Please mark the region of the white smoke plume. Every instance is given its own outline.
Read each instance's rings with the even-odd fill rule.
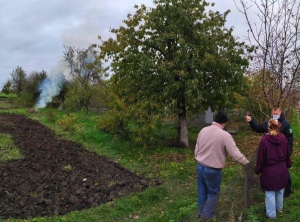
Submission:
[[[48,77],[44,79],[44,80],[39,86],[40,95],[36,104],[35,109],[45,108],[46,107],[48,103],[50,103],[55,96],[59,95],[61,89],[63,85],[65,78],[63,74],[61,73],[59,74],[51,75]]]

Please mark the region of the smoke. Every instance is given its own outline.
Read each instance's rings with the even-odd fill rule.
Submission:
[[[46,107],[48,103],[52,101],[52,98],[58,95],[59,95],[61,89],[65,80],[65,78],[63,74],[61,72],[60,74],[52,75],[44,79],[44,80],[39,86],[40,95],[36,104],[35,109],[44,108]]]

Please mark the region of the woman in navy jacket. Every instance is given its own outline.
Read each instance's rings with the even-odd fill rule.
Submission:
[[[270,119],[268,122],[268,133],[263,136],[260,143],[258,150],[257,158],[257,162],[254,171],[256,174],[260,175],[261,187],[265,192],[265,196],[266,214],[268,218],[272,219],[276,218],[276,211],[281,212],[283,205],[283,197],[284,189],[288,182],[288,173],[287,168],[290,168],[292,164],[289,153],[289,148],[287,139],[280,131],[280,127],[281,125],[279,121],[275,119]]]
[[[277,119],[281,124],[280,128],[280,132],[285,135],[288,141],[289,149],[289,155],[291,155],[293,150],[293,135],[290,123],[286,120],[285,116],[281,111],[280,107],[275,106],[272,110],[272,118]],[[268,121],[265,122],[261,124],[259,124],[252,119],[250,115],[246,116],[246,120],[248,121],[250,126],[252,130],[258,133],[267,133],[268,131]],[[291,194],[292,190],[292,182],[291,177],[289,171],[288,172],[288,182],[286,188],[285,187],[284,197],[288,197]]]

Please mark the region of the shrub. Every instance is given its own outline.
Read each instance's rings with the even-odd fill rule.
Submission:
[[[60,125],[63,129],[64,131],[68,131],[75,132],[76,130],[78,119],[78,115],[77,115],[73,113],[65,115],[62,118],[56,121],[58,125]]]

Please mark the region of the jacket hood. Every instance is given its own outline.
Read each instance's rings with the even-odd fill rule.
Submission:
[[[272,136],[268,134],[266,134],[265,138],[270,142],[274,144],[277,144],[284,143],[285,138],[284,134],[280,133],[276,136]]]
[[[285,120],[285,114],[283,113],[281,113],[280,118],[278,120],[279,122],[283,122],[281,121]]]

